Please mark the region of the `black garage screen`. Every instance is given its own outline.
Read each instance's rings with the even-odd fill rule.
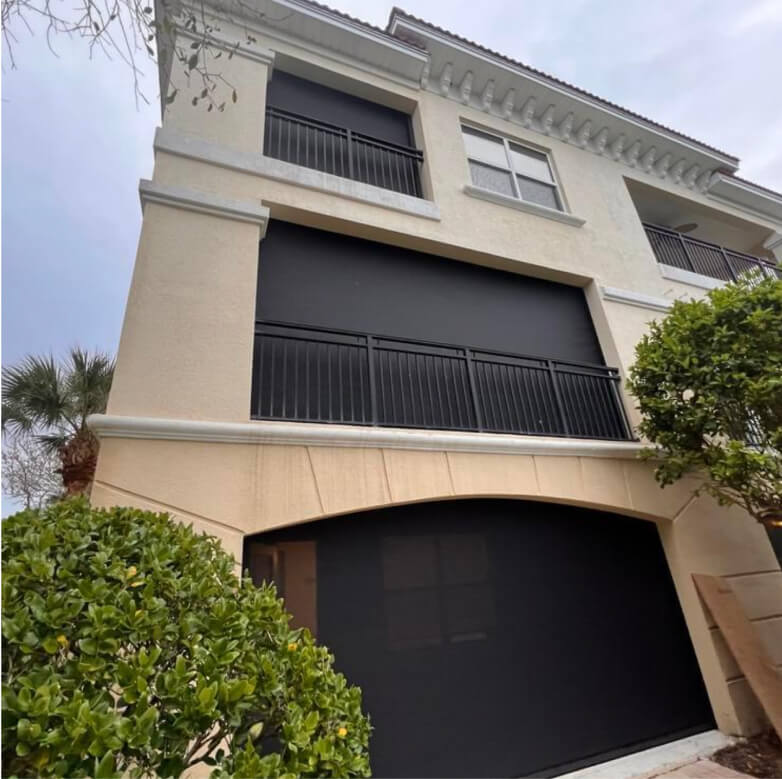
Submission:
[[[309,625],[336,656],[336,664],[350,682],[360,686],[374,729],[370,745],[373,775],[409,777],[550,775],[714,727],[710,708],[654,523],[555,504],[494,500],[467,500],[397,507],[321,521],[247,540],[244,563],[257,579],[275,576],[298,623]]]

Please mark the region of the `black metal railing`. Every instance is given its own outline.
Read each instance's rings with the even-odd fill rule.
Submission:
[[[692,238],[667,228],[649,224],[643,224],[658,262],[728,282],[737,280],[739,276],[750,275],[760,279],[767,277],[782,278],[782,269],[769,262],[755,256],[727,249],[719,245]]]
[[[423,160],[423,151],[380,140],[346,128],[326,123],[273,107],[267,107],[264,140],[264,155],[306,167],[417,197],[422,198],[420,170]]]
[[[633,437],[620,396],[618,372],[613,368],[374,335],[265,322],[256,324],[252,397],[252,418],[367,425],[629,440]]]

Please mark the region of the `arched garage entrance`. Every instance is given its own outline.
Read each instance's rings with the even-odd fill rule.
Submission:
[[[247,539],[244,564],[256,579],[275,577],[298,623],[308,625],[336,655],[338,668],[361,689],[374,729],[370,748],[375,776],[500,776],[549,775],[713,727],[712,713],[654,523],[558,504],[503,500],[475,499],[400,506],[327,519]]]

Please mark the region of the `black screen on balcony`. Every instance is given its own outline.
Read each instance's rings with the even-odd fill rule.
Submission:
[[[410,116],[402,112],[316,83],[284,72],[275,70],[267,91],[267,105],[303,116],[310,119],[335,125],[385,141],[405,146],[413,146]]]
[[[563,360],[605,364],[582,289],[561,284],[477,266],[393,246],[273,220],[260,247],[257,319],[428,341]]]

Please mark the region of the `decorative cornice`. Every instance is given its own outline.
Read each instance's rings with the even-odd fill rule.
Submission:
[[[269,217],[269,210],[259,202],[227,198],[211,193],[207,193],[187,188],[164,185],[149,180],[141,179],[139,186],[139,191],[142,208],[150,202],[233,220],[257,224],[260,228],[264,236]]]
[[[619,288],[601,286],[600,288],[603,299],[614,302],[616,302],[656,311],[667,312],[673,306],[673,301],[664,298],[651,296],[633,291]]]
[[[104,415],[91,415],[87,420],[90,428],[101,438],[145,439],[212,443],[367,448],[385,448],[414,450],[522,454],[542,456],[579,456],[635,459],[642,447],[640,443],[497,434],[423,430],[269,421],[239,422],[224,422]]]
[[[157,129],[154,144],[156,150],[252,175],[262,176],[317,191],[325,192],[359,202],[365,203],[436,221],[440,219],[440,210],[433,202],[349,179],[264,156],[240,151],[180,133],[167,127]]]
[[[436,31],[405,16],[392,14],[390,31],[419,42],[430,49],[424,88],[526,128],[636,169],[647,175],[654,175],[690,190],[706,193],[718,170],[736,169],[736,159],[629,114],[616,107],[612,108],[533,72],[512,65],[442,32]],[[440,74],[433,85],[430,73]]]

